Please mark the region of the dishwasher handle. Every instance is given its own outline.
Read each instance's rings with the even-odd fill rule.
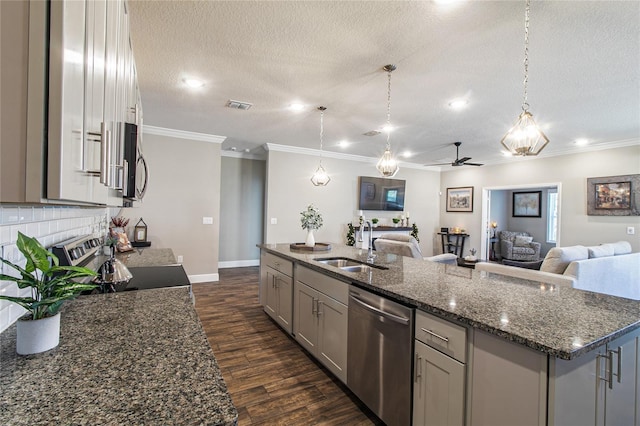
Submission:
[[[350,299],[363,308],[371,312],[381,316],[390,320],[397,323],[404,325],[409,325],[410,319],[405,317],[399,316],[386,312],[368,304],[364,301],[358,298],[351,294]]]

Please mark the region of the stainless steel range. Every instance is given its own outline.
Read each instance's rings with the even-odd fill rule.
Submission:
[[[172,252],[168,249],[140,248],[131,252],[116,255],[116,259],[127,267],[133,276],[128,282],[114,283],[107,285],[99,279],[93,281],[101,285],[96,292],[113,292],[152,289],[156,288],[185,286],[191,285],[182,265],[175,263]],[[102,240],[94,235],[85,235],[60,242],[51,247],[51,251],[60,259],[60,265],[83,266],[98,272],[110,257],[102,253]]]

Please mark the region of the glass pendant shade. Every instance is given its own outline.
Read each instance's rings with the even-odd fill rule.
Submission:
[[[317,108],[320,112],[320,162],[318,167],[311,178],[311,182],[312,182],[314,186],[326,186],[331,180],[328,174],[325,170],[322,165],[323,143],[323,136],[324,132],[323,125],[323,118],[326,107],[321,106]]]
[[[529,54],[529,28],[530,0],[526,0],[525,16],[524,59],[523,99],[522,112],[519,116],[517,121],[514,125],[501,140],[501,144],[514,156],[536,156],[550,141],[535,122],[532,115],[528,110],[529,106],[528,101],[528,76]]]
[[[382,176],[387,177],[393,177],[398,173],[399,169],[398,163],[392,154],[389,146],[388,145],[384,153],[377,163],[376,167]]]
[[[311,182],[312,182],[314,186],[326,186],[330,181],[331,180],[329,176],[323,167],[321,163],[320,164],[311,178]]]
[[[514,156],[536,156],[549,142],[549,140],[536,124],[531,113],[527,111],[523,111],[520,115],[516,123],[501,140],[501,144]]]

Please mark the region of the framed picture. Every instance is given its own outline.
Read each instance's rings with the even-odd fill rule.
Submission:
[[[512,217],[541,217],[541,195],[542,191],[532,191],[528,192],[513,192],[512,213]]]
[[[613,216],[635,216],[640,215],[637,203],[640,186],[640,175],[627,175],[593,178],[587,178],[587,215]]]
[[[469,187],[465,187],[447,188],[446,197],[446,212],[473,212],[473,186]]]

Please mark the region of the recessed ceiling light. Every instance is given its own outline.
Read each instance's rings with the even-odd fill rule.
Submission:
[[[204,81],[198,79],[192,78],[184,78],[183,81],[188,87],[193,88],[200,88],[204,86],[205,85]]]
[[[579,146],[583,146],[589,144],[589,140],[585,138],[579,138],[575,140],[575,144]]]
[[[290,110],[298,112],[303,110],[305,106],[303,105],[305,104],[297,103],[292,103],[289,107]]]
[[[400,155],[405,158],[409,158],[413,156],[413,153],[412,152],[407,150],[408,151],[405,151]]]
[[[388,124],[384,126],[383,126],[382,130],[386,132],[390,132],[394,130],[394,127],[392,125]]]
[[[338,142],[338,146],[342,148],[345,148],[349,146],[349,141],[345,140],[341,140],[343,141]]]
[[[501,153],[503,156],[508,157],[512,157],[512,153],[508,151],[504,150],[502,150]]]
[[[452,100],[448,103],[449,107],[455,110],[460,110],[465,108],[468,104],[468,100],[463,98],[457,98],[459,99],[454,99]]]

